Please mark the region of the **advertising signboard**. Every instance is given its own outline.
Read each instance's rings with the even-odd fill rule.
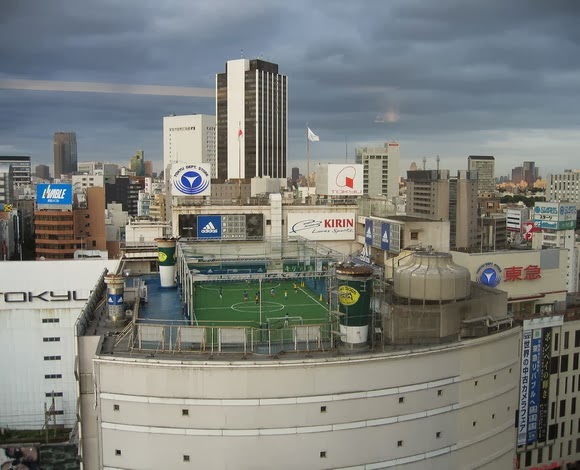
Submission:
[[[545,442],[547,438],[549,399],[550,370],[551,354],[551,344],[552,332],[551,328],[542,328],[541,349],[540,378],[540,391],[538,411],[537,430],[537,440],[540,442]]]
[[[373,220],[367,218],[365,221],[365,244],[371,246],[373,242]]]
[[[204,164],[190,164],[186,165],[181,165],[176,168],[172,169],[171,182],[172,196],[209,196],[211,193],[211,182],[210,165]]]
[[[289,237],[296,236],[300,236],[310,240],[354,240],[356,235],[355,226],[355,213],[329,213],[323,214],[303,213],[289,213],[287,223]]]
[[[362,195],[364,190],[363,185],[363,164],[325,164],[317,166],[316,185],[316,194],[332,196],[351,196]]]
[[[520,232],[522,228],[522,209],[508,209],[506,215],[506,227],[508,231]]]
[[[529,403],[530,369],[531,348],[532,330],[524,330],[522,340],[521,369],[520,393],[519,402],[518,424],[517,435],[517,446],[525,445],[527,440],[528,410]]]
[[[222,217],[219,215],[199,215],[197,221],[197,237],[203,239],[220,239],[222,235]]]
[[[59,206],[72,205],[73,200],[72,191],[72,184],[37,184],[36,199],[38,205],[55,205]]]
[[[388,223],[382,223],[381,226],[381,238],[380,245],[381,249],[388,251],[390,249],[391,229],[390,224]]]
[[[573,230],[576,226],[577,208],[575,204],[566,203],[544,202],[537,202],[534,207],[534,225],[539,228],[543,229],[558,230]]]
[[[537,434],[538,416],[540,393],[541,371],[541,345],[542,329],[535,329],[532,333],[532,337],[530,363],[530,372],[529,393],[528,408],[527,439],[527,444],[530,445],[537,441]]]

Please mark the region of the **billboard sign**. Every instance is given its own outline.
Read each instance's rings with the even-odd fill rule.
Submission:
[[[310,240],[354,240],[356,235],[355,226],[355,213],[328,213],[319,215],[310,213],[288,213],[287,225],[289,237],[296,236],[300,236]]]
[[[535,329],[532,333],[530,369],[529,398],[527,432],[527,445],[534,444],[537,440],[537,435],[538,415],[540,392],[541,370],[541,347],[542,329]]]
[[[521,375],[520,386],[519,409],[518,417],[517,440],[517,446],[525,445],[527,441],[528,417],[528,412],[530,388],[530,365],[531,354],[532,332],[531,330],[525,330],[523,333],[521,359]]]
[[[373,242],[373,220],[368,218],[365,221],[365,244],[371,246]]]
[[[508,209],[506,215],[506,227],[508,231],[520,232],[522,228],[522,209]]]
[[[211,193],[211,178],[209,165],[197,164],[182,165],[172,172],[171,180],[172,196],[209,196]]]
[[[576,228],[577,208],[575,204],[565,203],[543,202],[537,202],[534,207],[534,225],[539,228],[553,230],[572,230]]]
[[[38,205],[57,205],[61,206],[68,205],[72,205],[73,201],[72,192],[72,184],[37,184],[36,199]]]
[[[317,194],[332,196],[352,196],[363,195],[363,164],[324,164],[317,167],[316,190]]]
[[[533,237],[533,233],[537,233],[542,231],[537,227],[535,225],[533,221],[525,221],[522,227],[523,228],[522,239],[525,241],[532,241]]]
[[[381,249],[388,251],[390,248],[391,231],[391,227],[389,223],[382,223],[381,226],[381,238],[380,245]]]
[[[219,215],[199,215],[197,219],[197,237],[201,239],[220,239],[222,236],[222,217]]]
[[[549,399],[550,370],[551,354],[551,344],[552,332],[551,328],[542,328],[541,347],[540,378],[540,391],[538,411],[537,430],[537,440],[540,442],[545,442],[547,438]]]

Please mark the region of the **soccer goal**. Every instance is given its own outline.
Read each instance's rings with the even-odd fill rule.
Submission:
[[[287,316],[289,317],[283,316],[285,317],[271,317],[267,319],[268,329],[279,329],[291,326],[298,325],[303,325],[303,318],[300,316]]]

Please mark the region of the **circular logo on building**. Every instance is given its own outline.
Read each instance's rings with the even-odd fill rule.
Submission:
[[[187,165],[174,172],[172,179],[174,188],[182,195],[189,195],[193,196],[198,195],[202,195],[209,188],[210,182],[210,175],[206,169],[197,165]]]
[[[479,267],[476,274],[476,279],[479,284],[485,285],[491,287],[496,287],[501,282],[502,276],[502,270],[497,264],[489,262]]]
[[[348,306],[354,305],[358,301],[360,297],[360,293],[355,289],[347,285],[339,286],[338,293],[338,298],[341,304]]]
[[[159,262],[165,262],[167,259],[167,254],[163,252],[158,252],[158,258]]]

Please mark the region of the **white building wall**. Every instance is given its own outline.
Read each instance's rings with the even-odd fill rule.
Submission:
[[[249,70],[250,64],[249,59],[240,59],[227,61],[227,127],[228,133],[227,140],[228,144],[227,151],[227,158],[228,178],[236,179],[239,178],[245,178],[244,157],[245,153],[244,138],[239,138],[238,133],[240,129],[245,133],[245,72]]]
[[[163,117],[163,168],[166,172],[168,165],[175,163],[194,164],[206,163],[210,164],[212,178],[217,177],[216,142],[216,120],[215,116],[199,114],[193,115],[169,116]]]
[[[101,357],[95,361],[97,408],[102,451],[100,464],[105,468],[172,468],[181,466],[186,455],[200,468],[277,469],[370,468],[511,468],[515,452],[514,415],[517,405],[520,330],[516,328],[487,337],[446,346],[384,354],[294,360],[240,361],[169,361],[160,359]],[[98,468],[98,462],[86,459],[85,469]],[[93,426],[94,416],[87,425]]]
[[[62,397],[55,397],[56,410],[64,412],[56,416],[57,424],[72,426],[76,420],[76,388],[74,374],[74,339],[73,326],[99,276],[106,267],[113,268],[117,262],[102,260],[75,260],[71,261],[56,261],[0,263],[0,277],[2,281],[2,290],[0,294],[0,375],[3,379],[0,388],[0,427],[23,429],[40,429],[44,424],[44,404],[51,405],[51,399],[45,395],[53,392],[62,393]],[[61,359],[45,360],[46,356]]]

